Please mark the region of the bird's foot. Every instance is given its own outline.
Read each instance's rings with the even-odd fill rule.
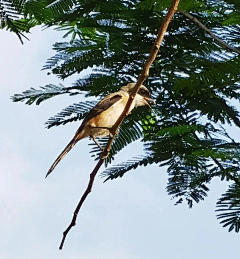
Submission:
[[[106,159],[108,157],[109,153],[109,151],[105,151],[107,152],[102,152],[100,156],[101,159]]]

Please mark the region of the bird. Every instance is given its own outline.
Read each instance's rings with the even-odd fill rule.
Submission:
[[[54,162],[48,171],[46,178],[54,170],[57,165],[65,156],[75,145],[79,141],[84,138],[89,137],[97,144],[100,149],[102,149],[98,143],[95,138],[98,137],[104,137],[110,134],[111,136],[111,128],[116,122],[119,117],[122,113],[124,109],[129,98],[131,92],[135,85],[135,83],[129,83],[126,85],[121,87],[119,91],[112,93],[105,97],[92,108],[86,116],[72,139],[61,153]],[[155,103],[151,96],[149,90],[143,85],[141,85],[132,103],[130,108],[129,113],[135,108],[141,106],[146,106],[151,107]]]

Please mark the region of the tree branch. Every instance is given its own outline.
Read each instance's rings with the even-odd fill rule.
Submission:
[[[70,224],[67,228],[63,233],[63,237],[61,243],[59,247],[60,251],[62,249],[65,241],[65,239],[68,233],[71,229],[72,227],[76,225],[76,221],[79,211],[82,206],[83,203],[87,197],[90,192],[91,192],[95,177],[99,169],[103,163],[104,159],[100,159],[94,169],[90,175],[90,177],[88,185],[77,206],[74,212],[72,220]]]
[[[126,105],[124,110],[116,122],[112,129],[112,136],[110,136],[109,140],[102,154],[103,158],[107,157],[109,153],[115,136],[119,127],[123,120],[128,114],[129,110],[137,92],[142,84],[148,76],[150,67],[154,61],[160,48],[164,35],[173,16],[176,11],[179,4],[180,0],[172,0],[172,3],[169,9],[167,14],[162,22],[161,26],[158,32],[157,38],[152,48],[148,58],[145,63],[142,70],[141,74],[138,78],[137,82],[129,97],[129,99]]]
[[[91,191],[95,177],[104,160],[108,155],[110,151],[114,138],[117,133],[119,127],[123,120],[128,114],[132,103],[141,85],[149,75],[149,69],[156,57],[168,26],[173,16],[176,11],[179,4],[180,0],[172,0],[172,3],[169,9],[167,14],[162,22],[161,26],[158,32],[157,38],[152,48],[148,58],[145,64],[144,64],[142,72],[138,79],[136,84],[130,95],[127,103],[124,110],[112,128],[109,140],[102,154],[100,159],[94,169],[90,175],[89,183],[76,208],[74,212],[72,220],[70,224],[67,228],[63,233],[63,237],[59,249],[62,249],[67,235],[71,228],[76,225],[76,220],[80,209],[83,203]]]
[[[219,43],[224,46],[228,49],[233,51],[234,52],[240,54],[240,50],[236,48],[231,46],[225,42],[217,36],[209,29],[203,24],[195,17],[190,14],[184,10],[179,10],[180,14],[181,13],[192,21],[196,23],[199,27],[206,31],[209,35]]]

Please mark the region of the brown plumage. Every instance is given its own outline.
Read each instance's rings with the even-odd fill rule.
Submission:
[[[73,138],[62,152],[57,158],[50,168],[46,176],[47,177],[54,169],[57,165],[64,157],[74,146],[78,141],[84,138],[88,137],[92,138],[95,142],[97,144],[95,137],[103,137],[109,134],[109,130],[115,123],[119,117],[122,113],[128,100],[130,94],[136,83],[129,83],[128,85],[124,86],[117,92],[111,94],[105,97],[98,103],[90,111],[86,116],[81,125],[78,129]],[[139,106],[149,106],[154,103],[147,88],[144,86],[142,84],[131,106],[129,113],[131,112],[131,110]]]

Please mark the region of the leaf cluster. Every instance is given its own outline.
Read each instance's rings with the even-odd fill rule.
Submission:
[[[239,112],[231,100],[239,100],[239,56],[211,37],[207,32],[178,12],[171,23],[155,62],[152,66],[146,86],[151,90],[156,102],[152,110],[136,111],[126,118],[116,139],[106,164],[111,163],[115,154],[134,141],[141,139],[144,144],[145,155],[133,158],[126,162],[107,168],[102,175],[106,180],[118,178],[138,166],[155,164],[167,166],[168,180],[166,189],[169,195],[176,199],[176,204],[186,202],[191,207],[206,197],[209,190],[209,184],[213,178],[229,181],[229,189],[217,203],[218,216],[224,226],[229,226],[229,230],[239,231],[239,172],[240,154],[239,145],[226,131],[225,124],[231,124],[240,127]],[[116,90],[120,86],[137,79],[154,41],[156,33],[170,4],[169,0],[122,1],[116,0],[60,1],[45,1],[46,6],[42,9],[41,14],[34,10],[30,12],[23,3],[24,22],[36,19],[39,25],[43,23],[48,27],[53,25],[65,32],[66,42],[58,42],[54,44],[55,55],[48,59],[44,69],[62,79],[81,72],[90,67],[93,71],[89,75],[76,81],[71,87],[48,85],[38,90],[32,89],[13,96],[13,101],[24,101],[28,104],[38,104],[54,96],[65,94],[70,95],[84,93],[86,97],[91,96],[100,97]],[[231,46],[238,48],[240,36],[240,9],[237,1],[224,1],[182,0],[180,8],[192,14],[217,36]],[[69,106],[50,118],[46,124],[48,128],[61,125],[82,119],[95,103],[87,101]],[[92,150],[94,156],[99,156],[99,150],[94,146]],[[103,146],[107,140],[101,138],[100,142]]]

